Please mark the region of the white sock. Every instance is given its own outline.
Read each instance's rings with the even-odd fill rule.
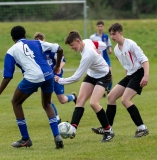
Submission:
[[[75,100],[75,96],[73,95],[71,95],[73,99],[74,100]]]
[[[142,125],[138,126],[138,130],[143,130],[147,128],[143,123]]]
[[[61,120],[60,119],[59,115],[56,116],[57,120]]]

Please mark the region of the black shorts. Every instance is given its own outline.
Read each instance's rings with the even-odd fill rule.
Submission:
[[[109,72],[106,76],[99,78],[95,78],[91,77],[88,75],[87,74],[83,81],[84,82],[90,83],[94,85],[95,87],[95,85],[99,85],[105,88],[106,90],[108,86],[111,81],[111,73],[109,70]]]
[[[132,89],[136,91],[138,95],[139,94],[140,95],[142,91],[142,87],[140,85],[141,79],[143,78],[144,74],[144,69],[142,68],[140,69],[139,69],[134,73],[131,75],[127,76],[121,80],[118,84],[125,87],[125,88],[127,87]]]

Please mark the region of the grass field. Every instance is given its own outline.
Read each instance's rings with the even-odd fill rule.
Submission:
[[[0,160],[19,160],[23,159],[32,160],[108,160],[157,160],[157,154],[156,152],[157,148],[157,127],[156,123],[157,119],[156,113],[157,113],[156,101],[157,93],[156,73],[157,69],[156,61],[157,57],[156,49],[156,30],[157,20],[149,20],[133,21],[120,21],[124,26],[124,35],[135,40],[143,49],[150,60],[150,73],[149,84],[144,89],[141,96],[136,96],[133,101],[139,109],[144,121],[150,132],[148,136],[137,139],[133,138],[136,128],[126,110],[122,105],[119,99],[117,102],[118,106],[117,113],[113,127],[115,133],[115,137],[110,143],[100,143],[102,136],[94,134],[91,130],[91,127],[99,127],[99,123],[93,111],[89,106],[89,102],[86,103],[85,112],[83,117],[81,120],[75,139],[64,139],[65,148],[60,150],[54,150],[55,146],[53,141],[53,137],[50,129],[46,115],[41,106],[40,91],[32,95],[23,105],[30,135],[33,142],[33,146],[29,148],[13,148],[11,145],[12,142],[20,139],[20,135],[17,126],[15,122],[15,118],[11,104],[11,100],[15,89],[18,83],[23,78],[18,69],[13,79],[3,93],[0,98],[1,105],[0,106]],[[61,43],[67,54],[65,54],[67,61],[66,68],[76,68],[79,63],[80,55],[69,50],[68,46],[64,45],[63,40],[67,33],[72,29],[78,29],[83,36],[83,31],[80,26],[80,21],[74,22],[65,22],[64,27],[62,22],[45,22],[45,26],[42,28],[43,23],[37,23],[39,28],[38,29],[36,23],[26,23],[20,24],[25,26],[28,31],[28,37],[31,38],[34,32],[36,32],[40,28],[42,32],[46,32],[48,41],[52,39],[57,42]],[[12,26],[16,25],[16,23],[0,23],[0,45],[1,54],[0,59],[0,70],[3,70],[3,60],[5,52],[13,43],[10,38],[9,33]],[[53,94],[53,99],[58,109],[62,121],[70,121],[74,106],[73,102],[66,104],[60,104]],[[113,55],[111,55],[111,59],[113,71],[113,79],[114,85],[124,76],[125,72],[122,68],[119,63]],[[79,82],[65,86],[65,92],[70,93],[75,90],[78,93],[81,80]],[[107,99],[103,98],[101,101],[103,108],[106,109]],[[73,74],[73,72],[65,72],[64,77],[67,77]],[[108,26],[116,21],[108,21],[104,24]],[[50,30],[55,28],[56,30],[55,34]],[[88,34],[92,34],[89,31]]]

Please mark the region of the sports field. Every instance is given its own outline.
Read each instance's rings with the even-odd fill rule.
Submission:
[[[89,106],[89,102],[86,103],[85,112],[78,129],[76,137],[73,139],[65,139],[64,142],[65,146],[64,149],[56,150],[52,135],[45,112],[44,111],[41,106],[40,94],[40,90],[32,95],[24,104],[23,106],[28,127],[29,133],[33,142],[33,146],[29,148],[12,148],[11,143],[20,139],[20,134],[15,121],[15,118],[11,104],[11,100],[16,87],[22,78],[21,72],[17,69],[14,75],[14,77],[0,97],[0,160],[20,160],[24,159],[31,160],[106,160],[156,160],[157,158],[157,109],[157,85],[156,81],[157,77],[157,46],[156,44],[157,40],[156,36],[157,32],[156,28],[157,24],[157,20],[128,20],[122,21],[118,21],[124,25],[124,36],[135,40],[141,47],[150,60],[150,71],[149,84],[144,89],[141,96],[137,96],[132,100],[138,107],[145,124],[148,128],[150,133],[148,136],[137,139],[133,138],[135,132],[137,128],[133,123],[128,113],[119,100],[117,102],[118,106],[117,113],[113,127],[115,134],[114,139],[107,143],[100,143],[102,136],[94,134],[91,130],[91,127],[99,127],[100,125],[93,111]],[[59,43],[63,48],[67,63],[64,69],[72,69],[72,71],[65,71],[64,76],[65,77],[71,76],[78,65],[80,60],[80,54],[69,49],[69,47],[64,44],[64,39],[68,33],[70,31],[74,29],[79,31],[83,38],[83,24],[79,21],[56,21],[58,22],[30,23],[0,23],[0,54],[0,71],[2,76],[4,54],[13,43],[10,37],[10,29],[16,25],[23,25],[27,31],[27,37],[32,39],[34,32],[39,31],[44,32],[48,41]],[[57,107],[62,121],[70,121],[74,106],[73,102],[68,103],[63,105],[58,102],[55,95],[53,95],[53,100]],[[113,86],[125,75],[125,71],[112,53],[111,58],[113,73]],[[82,79],[79,82],[65,86],[65,93],[70,93],[74,91],[78,93],[80,84]],[[116,20],[114,20],[105,22],[105,29],[106,31],[111,24],[117,22]],[[101,101],[103,108],[106,109],[107,99],[103,98]],[[91,26],[87,24],[88,28],[88,37],[91,33]],[[95,21],[93,21],[93,27],[95,27]],[[116,44],[112,41],[113,46]],[[0,79],[1,82],[2,77]]]

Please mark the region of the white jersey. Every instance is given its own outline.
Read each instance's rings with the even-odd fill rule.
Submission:
[[[6,54],[4,64],[4,68],[3,77],[6,78],[12,78],[14,73],[15,67],[16,64],[22,71],[24,78],[29,81],[35,83],[41,82],[51,78],[54,76],[53,72],[51,68],[48,64],[44,56],[43,57],[43,52],[49,50],[52,52],[57,52],[60,45],[36,40],[31,40],[21,39],[8,50]]]
[[[60,84],[68,84],[73,83],[79,80],[83,75],[83,74],[87,72],[87,74],[91,77],[95,78],[99,78],[103,77],[107,75],[109,71],[109,67],[106,62],[97,50],[96,48],[98,48],[99,51],[106,49],[106,44],[102,42],[98,42],[98,46],[96,47],[93,42],[89,39],[86,39],[82,41],[85,45],[81,53],[82,58],[81,59],[79,67],[74,74],[74,75],[68,78],[60,78],[58,82]]]
[[[136,71],[142,67],[142,63],[146,62],[147,60],[148,62],[148,58],[145,55],[142,50],[133,40],[129,39],[125,39],[123,45],[122,50],[119,49],[118,44],[115,46],[114,51],[116,56],[126,71],[127,69],[127,75],[131,75],[136,72]]]

